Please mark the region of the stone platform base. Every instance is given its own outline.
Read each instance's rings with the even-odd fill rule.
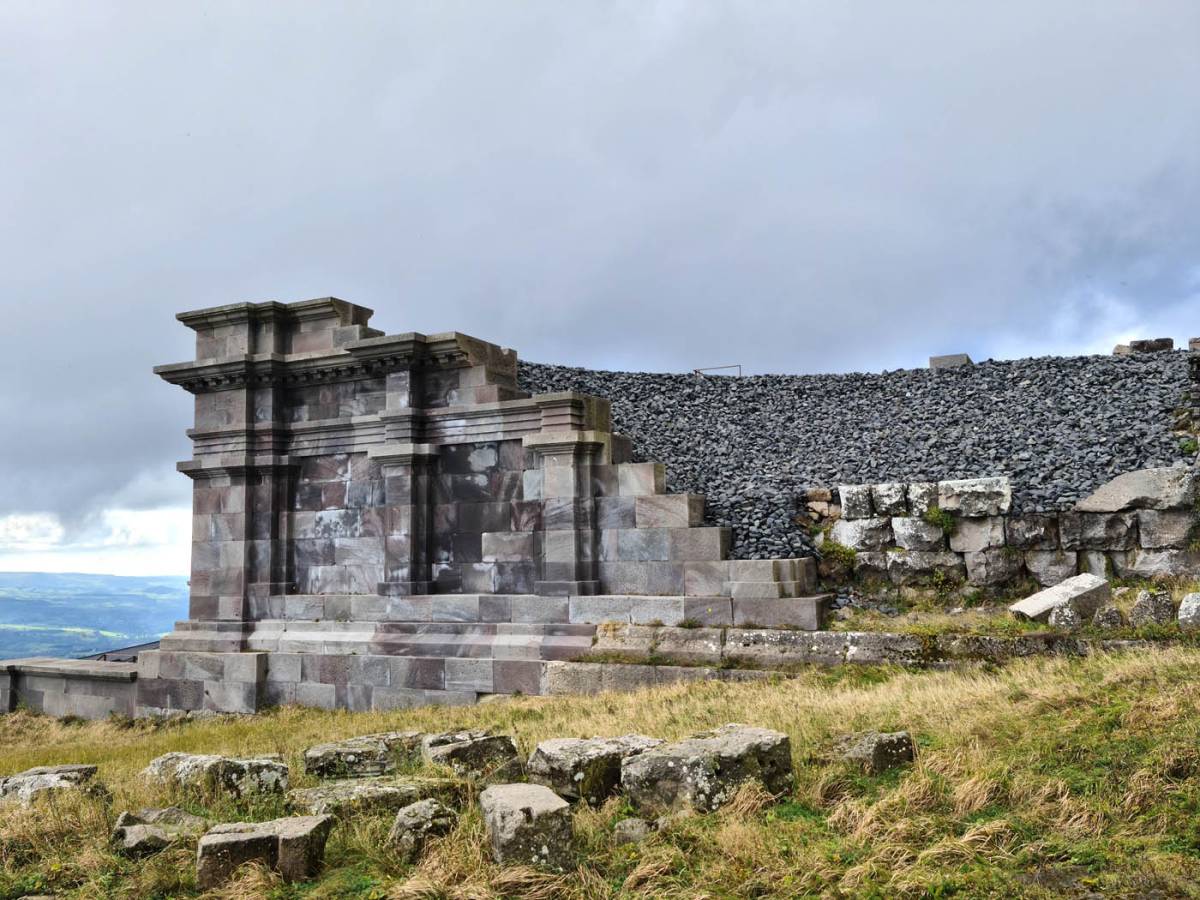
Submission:
[[[73,716],[86,719],[101,719],[113,714],[134,716],[137,665],[132,663],[46,658],[27,658],[0,661],[0,711],[8,712],[21,707],[59,717]]]

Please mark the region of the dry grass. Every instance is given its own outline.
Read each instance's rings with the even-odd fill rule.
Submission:
[[[590,698],[521,698],[477,707],[356,714],[284,709],[258,717],[160,726],[111,722],[67,724],[21,712],[0,719],[0,774],[62,761],[97,763],[114,801],[63,800],[28,811],[7,809],[0,823],[0,899],[41,892],[64,897],[174,897],[195,895],[191,849],[177,848],[136,864],[113,855],[105,842],[113,817],[122,809],[177,802],[215,818],[267,818],[284,812],[278,803],[237,805],[208,798],[174,797],[140,782],[136,774],[153,757],[172,750],[242,754],[281,752],[298,774],[302,748],[316,742],[373,731],[481,726],[513,733],[524,752],[545,737],[642,732],[672,739],[734,720],[784,730],[792,739],[798,775],[793,793],[777,802],[749,787],[718,815],[678,818],[639,846],[614,846],[611,826],[631,812],[620,799],[576,814],[577,870],[558,875],[491,864],[478,812],[469,808],[452,834],[433,843],[417,867],[402,866],[383,846],[388,821],[365,816],[335,828],[322,877],[308,885],[282,885],[268,872],[249,868],[214,897],[494,898],[898,896],[1060,896],[1096,891],[1118,895],[1200,896],[1200,719],[1195,700],[1200,682],[1200,650],[1178,648],[1133,655],[1024,660],[997,671],[922,673],[887,669],[814,671],[776,683],[701,683]],[[828,748],[838,733],[864,729],[911,729],[922,745],[916,765],[879,777],[866,777],[829,758]]]

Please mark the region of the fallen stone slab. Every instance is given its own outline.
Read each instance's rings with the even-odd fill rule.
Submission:
[[[496,735],[486,731],[466,730],[424,736],[422,743],[424,759],[432,763],[449,767],[458,776],[474,780],[502,780],[517,777],[521,771],[521,764],[513,738],[507,735]]]
[[[717,809],[730,799],[741,785],[749,781],[759,781],[769,793],[777,795],[790,789],[793,779],[790,741],[787,735],[776,731],[736,724],[729,724],[712,731],[699,734],[679,742],[659,746],[623,760],[620,786],[635,807],[652,812],[671,812],[688,809],[704,812]]]
[[[1084,620],[1090,620],[1098,608],[1111,600],[1111,589],[1106,579],[1090,574],[1081,574],[1068,579],[1009,606],[1010,612],[1016,617],[1039,621],[1047,621],[1053,609],[1069,603]]]
[[[412,731],[362,735],[340,741],[317,745],[304,750],[305,773],[322,778],[370,777],[391,774],[400,766],[419,760],[423,733]]]
[[[198,837],[208,828],[208,822],[177,807],[169,807],[161,809],[143,809],[135,813],[127,811],[121,813],[116,820],[110,840],[119,854],[134,857],[149,855],[158,852],[179,840]]]
[[[422,800],[435,799],[456,806],[460,803],[466,786],[452,779],[411,776],[378,776],[371,778],[353,778],[327,782],[313,787],[293,789],[287,793],[287,801],[291,809],[310,815],[332,815],[342,818],[369,812],[393,812]]]
[[[94,765],[67,764],[63,765],[35,767],[13,775],[0,778],[0,802],[17,803],[27,807],[40,799],[66,792],[81,792],[99,794],[107,794],[103,785],[93,780],[98,768]]]
[[[479,801],[493,858],[498,864],[525,864],[561,871],[572,866],[571,842],[573,834],[570,804],[546,787],[534,784],[501,784],[488,787],[480,794]]]
[[[630,734],[618,737],[582,739],[564,738],[546,740],[538,744],[526,765],[526,772],[530,781],[549,787],[562,797],[573,801],[581,799],[594,806],[603,802],[619,786],[622,760],[662,744],[663,740],[636,734]]]
[[[911,734],[906,731],[887,733],[872,731],[861,734],[847,735],[838,740],[837,745],[842,759],[853,764],[869,775],[877,775],[913,761],[915,757],[915,746]]]
[[[1147,509],[1160,510],[1189,508],[1194,505],[1196,497],[1196,477],[1189,467],[1172,467],[1143,469],[1122,474],[1102,486],[1075,506],[1078,512],[1112,513],[1135,509]]]
[[[435,799],[425,799],[408,805],[398,810],[387,840],[404,862],[410,864],[416,862],[430,838],[444,836],[452,830],[457,820],[457,812]]]
[[[181,791],[193,791],[210,794],[225,794],[236,798],[285,793],[289,785],[289,769],[277,755],[249,758],[236,758],[214,755],[173,752],[153,759],[141,774],[144,779]]]
[[[1138,627],[1149,625],[1166,625],[1176,620],[1176,613],[1173,601],[1168,592],[1158,591],[1139,590],[1129,614],[1129,622],[1131,626]]]
[[[256,823],[229,823],[215,826],[199,839],[197,851],[197,885],[203,890],[214,888],[230,878],[242,864],[255,862],[279,873],[285,881],[296,881],[311,878],[319,872],[323,859],[326,841],[335,821],[332,816],[301,816]]]

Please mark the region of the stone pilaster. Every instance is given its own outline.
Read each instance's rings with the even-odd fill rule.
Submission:
[[[426,594],[432,592],[433,481],[438,450],[436,446],[409,443],[386,445],[370,450],[370,458],[380,463],[384,484],[386,508],[385,523],[385,581],[378,584],[378,592],[383,595],[403,595]]]

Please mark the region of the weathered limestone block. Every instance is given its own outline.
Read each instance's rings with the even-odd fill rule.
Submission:
[[[654,831],[654,825],[646,819],[634,817],[618,821],[613,828],[613,843],[618,846],[629,844],[637,844],[646,840]]]
[[[35,767],[13,775],[0,778],[0,803],[18,803],[24,806],[30,806],[38,800],[64,792],[87,792],[99,794],[107,793],[103,785],[92,781],[98,769],[93,765],[68,764],[64,765]]]
[[[886,549],[892,542],[891,520],[883,518],[862,518],[851,520],[842,519],[835,522],[830,530],[830,538],[835,542],[859,551],[876,551]]]
[[[1020,549],[1043,550],[1053,550],[1059,547],[1057,520],[1056,516],[1041,514],[1026,514],[1007,517],[1005,524],[1005,537],[1007,546]]]
[[[1090,513],[1112,513],[1135,509],[1150,509],[1159,510],[1192,508],[1196,498],[1196,480],[1193,471],[1186,467],[1176,467],[1144,469],[1122,474],[1098,489],[1075,506],[1076,511]]]
[[[256,823],[232,823],[217,825],[200,839],[197,850],[197,884],[203,890],[213,889],[230,878],[242,864],[255,862],[279,873],[285,881],[296,881],[311,878],[319,872],[323,860],[326,841],[334,823],[333,816],[301,816]]]
[[[1053,610],[1058,606],[1071,605],[1084,620],[1090,620],[1099,607],[1111,601],[1111,588],[1106,580],[1090,574],[1081,574],[1071,578],[1010,605],[1009,609],[1016,617],[1042,621],[1046,621]]]
[[[1177,617],[1180,627],[1186,630],[1194,630],[1200,627],[1200,593],[1187,593],[1182,599],[1179,608]]]
[[[907,485],[907,496],[910,515],[914,517],[922,517],[929,509],[938,506],[938,482],[914,482]]]
[[[458,813],[435,799],[425,799],[406,806],[398,811],[388,835],[388,842],[396,851],[401,860],[408,864],[415,863],[422,853],[429,839],[446,835],[454,828]]]
[[[363,735],[340,741],[317,745],[304,750],[305,773],[323,778],[367,777],[388,774],[395,771],[398,766],[419,759],[423,733],[410,731],[406,732],[392,732]]]
[[[492,780],[515,777],[521,773],[521,764],[515,744],[510,736],[492,734],[486,731],[467,730],[442,734],[426,735],[422,741],[423,754],[426,760],[435,764],[447,766],[461,777],[477,780]]]
[[[765,729],[730,724],[709,732],[701,733],[678,743],[663,745],[626,759],[622,764],[621,785],[632,804],[639,809],[662,812],[671,812],[691,809],[703,812],[717,809],[730,800],[741,785],[752,780],[758,780],[769,793],[780,794],[791,787],[793,777],[790,741],[786,734]]]
[[[1139,549],[1126,554],[1113,554],[1114,564],[1118,574],[1123,577],[1133,577],[1150,579],[1183,577],[1184,578],[1200,578],[1200,553],[1190,549],[1143,550]]]
[[[1044,587],[1053,586],[1077,574],[1078,568],[1078,557],[1076,551],[1052,550],[1026,550],[1024,556],[1025,567],[1036,581]]]
[[[1136,540],[1136,517],[1132,514],[1103,514],[1064,512],[1059,516],[1059,523],[1062,546],[1069,550],[1089,549],[1094,550],[1123,550],[1133,548]]]
[[[724,656],[726,660],[738,665],[767,669],[807,663],[827,665],[838,665],[845,661],[848,639],[844,632],[810,632],[764,629],[730,629],[726,631]]]
[[[964,553],[968,584],[979,586],[996,586],[1005,584],[1020,578],[1023,572],[1023,555],[1020,551],[1006,548]]]
[[[1079,564],[1079,572],[1096,575],[1100,577],[1107,577],[1109,565],[1108,556],[1105,551],[1091,550],[1087,550],[1078,552]]]
[[[582,739],[563,738],[547,740],[538,744],[525,767],[530,781],[547,786],[566,799],[574,801],[581,799],[594,806],[600,805],[619,785],[622,760],[662,744],[660,739],[634,734],[619,737]]]
[[[203,755],[172,752],[154,759],[141,773],[143,778],[180,790],[188,790],[214,794],[227,794],[236,798],[260,795],[287,793],[289,783],[289,768],[276,756],[240,759],[213,755]]]
[[[293,789],[287,793],[288,804],[293,810],[310,815],[332,815],[342,818],[364,813],[383,811],[393,811],[422,800],[435,799],[453,805],[460,803],[466,785],[453,779],[410,776],[379,776],[330,781],[313,787]]]
[[[943,481],[938,483],[938,507],[962,517],[979,517],[1003,515],[1008,512],[1011,505],[1011,488],[1008,478],[1000,476],[958,480]]]
[[[926,582],[938,577],[955,580],[962,580],[965,576],[965,568],[961,557],[953,552],[889,551],[887,555],[888,575],[892,582],[901,585],[908,585]]]
[[[838,489],[841,503],[841,514],[843,520],[867,519],[873,517],[873,508],[870,485],[840,485]]]
[[[977,552],[1004,547],[1005,543],[1004,518],[999,516],[978,518],[962,518],[957,520],[949,539],[950,549],[956,552]]]
[[[1125,620],[1124,616],[1118,607],[1110,603],[1103,606],[1098,609],[1093,616],[1092,623],[1095,627],[1103,629],[1114,629],[1119,628],[1125,625]]]
[[[1172,510],[1164,511],[1143,509],[1136,513],[1138,525],[1138,545],[1145,549],[1187,548],[1191,542],[1200,518],[1194,510]]]
[[[886,579],[888,575],[888,560],[887,553],[883,551],[863,551],[856,553],[854,560],[854,576],[859,579]]]
[[[197,837],[209,826],[203,818],[191,814],[177,807],[168,807],[164,809],[144,809],[134,813],[127,811],[121,813],[116,820],[110,841],[119,854],[136,857],[156,853],[179,840]]]
[[[1047,623],[1052,627],[1072,631],[1081,628],[1085,620],[1075,608],[1069,604],[1063,604],[1053,608],[1048,616]]]
[[[902,549],[910,551],[941,551],[945,549],[946,537],[941,527],[925,521],[920,516],[892,517],[891,524],[895,544]]]
[[[571,843],[573,834],[570,804],[544,786],[533,784],[501,784],[489,787],[480,794],[479,801],[493,858],[499,864],[528,865],[562,871],[572,867]]]
[[[888,733],[881,733],[872,731],[861,735],[847,735],[837,742],[842,759],[861,768],[864,773],[870,775],[877,775],[913,761],[915,757],[915,746],[911,734],[907,731]]]
[[[653,629],[655,642],[651,652],[665,661],[683,665],[712,665],[719,664],[723,645],[723,630],[719,628],[697,628],[659,627]]]
[[[892,482],[872,485],[871,492],[874,514],[879,517],[904,516],[907,512],[907,492],[905,483]]]
[[[919,636],[884,632],[846,632],[847,648],[845,659],[846,663],[865,664],[890,664],[910,666],[920,665],[927,661],[924,644]]]
[[[1129,618],[1130,626],[1139,627],[1147,625],[1165,625],[1175,620],[1176,613],[1173,601],[1168,592],[1140,590],[1130,611]]]

